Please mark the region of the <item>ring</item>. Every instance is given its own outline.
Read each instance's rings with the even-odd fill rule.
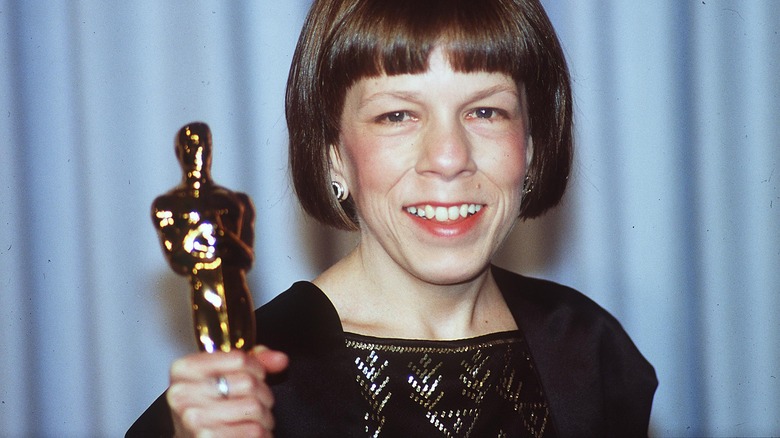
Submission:
[[[229,396],[229,386],[227,381],[225,377],[220,375],[217,379],[216,383],[216,387],[219,394],[222,398],[227,399]]]

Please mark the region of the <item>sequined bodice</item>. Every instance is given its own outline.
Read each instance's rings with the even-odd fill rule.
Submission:
[[[521,436],[548,437],[554,435],[548,406],[527,347],[519,331],[486,335],[471,339],[448,341],[405,340],[376,338],[346,333],[346,347],[354,359],[356,380],[365,401],[365,432],[372,437],[394,436],[445,437],[513,437]]]

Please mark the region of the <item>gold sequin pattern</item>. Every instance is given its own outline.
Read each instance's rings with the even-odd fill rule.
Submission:
[[[383,339],[347,334],[347,348],[355,354],[356,381],[366,402],[365,429],[367,436],[437,436],[448,437],[519,436],[548,437],[554,434],[550,426],[550,412],[526,345],[517,331],[457,341],[418,341]]]
[[[370,351],[367,357],[363,358],[359,357],[355,359],[355,363],[359,372],[356,379],[360,386],[363,397],[369,404],[371,408],[365,415],[364,420],[366,420],[367,424],[372,423],[376,425],[371,431],[366,425],[366,432],[371,436],[378,437],[385,422],[383,411],[392,394],[385,390],[390,377],[384,375],[384,370],[389,362],[380,360],[376,351]]]

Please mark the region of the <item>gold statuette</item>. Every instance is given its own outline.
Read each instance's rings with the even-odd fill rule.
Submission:
[[[183,182],[158,198],[152,204],[152,219],[157,229],[166,257],[175,273],[189,276],[192,293],[192,307],[196,337],[200,349],[209,352],[237,349],[249,350],[255,343],[254,309],[245,276],[253,261],[254,219],[255,213],[250,198],[244,194],[231,191],[214,183],[210,176],[212,142],[210,129],[205,123],[190,123],[180,130],[175,141],[176,155],[183,171]]]

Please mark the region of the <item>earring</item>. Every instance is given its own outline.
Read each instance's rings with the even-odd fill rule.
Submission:
[[[340,183],[336,181],[332,181],[332,189],[336,198],[340,203],[346,200],[348,196],[347,191],[344,186]]]
[[[523,197],[531,193],[533,188],[533,184],[530,181],[530,177],[526,176],[523,183],[522,192]]]

